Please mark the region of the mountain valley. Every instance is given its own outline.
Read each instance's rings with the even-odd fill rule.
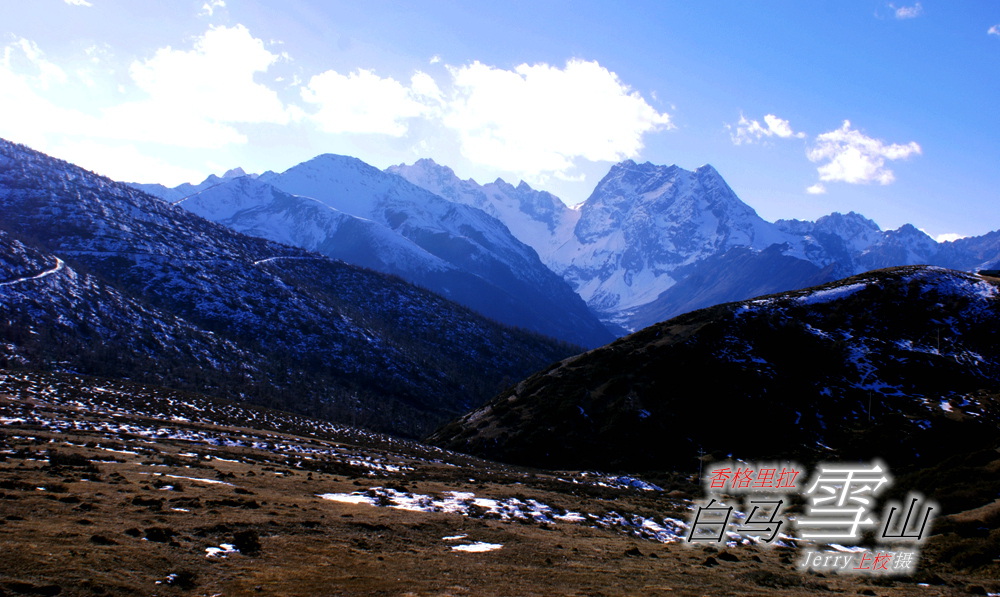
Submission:
[[[382,172],[350,157],[324,155],[279,174],[245,175],[240,169],[182,189],[150,188],[158,198],[15,144],[0,142],[0,494],[6,558],[0,564],[0,595],[246,594],[585,595],[684,594],[813,595],[819,592],[928,596],[1000,592],[996,576],[1000,402],[1000,278],[967,272],[997,262],[997,234],[938,244],[911,225],[887,233],[859,214],[833,214],[814,222],[761,220],[709,166],[695,170],[622,162],[610,171],[587,203],[573,210],[551,195],[500,180],[481,187],[428,160]],[[688,541],[705,465],[724,461],[871,461],[886,461],[895,475],[894,500],[910,489],[930,495],[941,508],[914,575],[803,574],[798,565],[805,544],[783,533],[774,546],[741,534],[713,546]],[[798,497],[788,507],[793,519],[804,510]]]

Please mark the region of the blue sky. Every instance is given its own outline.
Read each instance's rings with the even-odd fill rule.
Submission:
[[[499,177],[551,191],[571,204],[584,200],[613,163],[626,158],[693,169],[710,162],[740,196],[766,219],[813,219],[834,211],[859,211],[888,230],[910,222],[936,237],[977,235],[1000,228],[1000,5],[991,0],[821,1],[478,2],[456,1],[385,2],[202,0],[152,3],[126,0],[4,0],[0,10],[0,135],[118,179],[174,185],[240,166],[249,171],[281,170],[325,152],[353,155],[379,167],[429,157],[483,183]]]

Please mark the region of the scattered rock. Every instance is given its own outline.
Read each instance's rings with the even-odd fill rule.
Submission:
[[[131,501],[132,505],[148,507],[153,510],[161,510],[163,505],[163,498],[144,498],[141,496],[136,496]]]
[[[245,555],[254,555],[260,552],[261,548],[259,535],[256,530],[249,529],[234,533],[233,544],[239,552]]]
[[[173,537],[177,535],[175,530],[165,527],[152,527],[145,530],[145,538],[150,541],[165,543],[170,542]]]
[[[169,575],[167,579],[166,584],[170,586],[174,586],[186,590],[190,590],[196,587],[197,585],[196,581],[197,577],[194,573],[183,569],[182,571]]]

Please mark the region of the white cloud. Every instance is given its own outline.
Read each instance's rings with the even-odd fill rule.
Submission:
[[[0,47],[0,113],[18,115],[0,120],[0,135],[80,162],[115,177],[139,179],[159,167],[167,178],[192,174],[188,171],[172,174],[170,166],[148,158],[158,145],[189,149],[219,149],[248,142],[255,124],[287,125],[296,122],[330,133],[378,134],[400,137],[419,129],[422,138],[410,142],[454,140],[465,159],[539,183],[548,178],[579,180],[578,160],[611,161],[638,157],[646,134],[672,128],[671,117],[650,105],[646,99],[597,62],[571,60],[563,67],[524,64],[508,70],[476,62],[435,71],[437,76],[418,71],[405,81],[359,69],[346,75],[330,70],[300,81],[297,76],[264,76],[284,57],[242,25],[210,28],[185,47],[164,47],[139,59],[118,58],[110,48],[89,47],[63,61],[48,58],[34,42],[20,38]],[[785,122],[770,115],[764,121],[771,136],[796,135]],[[301,106],[285,103],[277,91],[299,93]],[[203,0],[208,13],[225,5],[221,1]],[[128,175],[117,166],[132,163],[136,174]]]
[[[226,6],[224,0],[210,0],[203,4],[201,11],[198,16],[205,16],[212,17],[214,14],[216,8],[223,8]]]
[[[34,42],[23,38],[17,38],[12,44],[5,47],[3,51],[3,59],[0,65],[5,71],[10,72],[18,71],[30,85],[43,89],[49,89],[52,85],[65,83],[68,79],[64,70],[56,64],[46,59],[43,53]]]
[[[938,243],[947,242],[952,242],[966,237],[965,235],[954,233],[944,233],[936,236],[935,239]]]
[[[405,120],[423,115],[429,111],[429,106],[419,100],[441,94],[432,78],[422,73],[414,74],[411,89],[392,78],[381,78],[370,70],[360,69],[345,76],[331,70],[312,77],[307,85],[301,88],[301,95],[306,102],[317,105],[319,109],[311,117],[322,130],[331,133],[368,133],[383,134],[398,137],[406,134],[408,127]]]
[[[990,27],[990,29],[986,32],[990,35],[993,35],[1000,36],[1000,24]]]
[[[131,144],[117,145],[88,140],[70,141],[52,147],[47,151],[57,157],[116,180],[134,182],[158,183],[173,186],[186,182],[200,181],[205,178],[205,173],[172,164],[158,157],[152,157],[144,154]]]
[[[821,134],[817,137],[815,146],[808,151],[807,156],[813,162],[828,162],[818,167],[820,180],[826,182],[868,183],[877,182],[884,185],[894,182],[894,173],[885,166],[887,160],[905,159],[912,155],[921,153],[921,147],[915,142],[904,144],[887,144],[881,140],[865,136],[862,132],[851,129],[851,123],[845,120],[840,129]]]
[[[0,119],[0,136],[26,144],[42,150],[46,147],[48,134],[79,131],[85,127],[89,117],[74,110],[63,108],[46,98],[44,94],[50,93],[59,94],[68,80],[66,73],[58,66],[48,60],[33,42],[25,39],[18,39],[3,49],[0,57],[0,113],[17,116]]]
[[[902,6],[898,7],[893,4],[889,4],[889,6],[894,12],[895,19],[910,19],[918,17],[923,13],[922,3],[918,2],[913,6]]]
[[[730,136],[735,145],[752,144],[760,141],[764,138],[776,137],[781,138],[805,138],[805,133],[793,131],[788,120],[781,119],[771,113],[764,116],[764,126],[757,120],[748,120],[742,113],[736,125],[727,125],[728,130],[733,131]]]
[[[659,113],[609,71],[595,62],[571,61],[562,69],[543,64],[519,66],[511,71],[476,63],[447,69],[452,79],[443,88],[432,76],[421,71],[414,74],[407,85],[390,77],[384,78],[364,68],[346,75],[330,70],[315,76],[300,90],[303,100],[318,107],[310,117],[323,130],[330,133],[368,133],[401,137],[407,134],[414,118],[439,124],[457,134],[462,154],[471,161],[518,174],[535,181],[551,176],[571,180],[575,160],[614,161],[639,155],[644,133],[671,127],[669,115]]]
[[[431,64],[436,64],[441,62],[442,60],[440,56],[441,55],[433,55],[429,62]]]
[[[288,123],[294,116],[283,104],[273,90],[254,81],[255,73],[265,72],[279,57],[266,49],[262,41],[253,37],[245,27],[238,25],[232,27],[212,27],[195,44],[191,51],[162,48],[149,60],[132,62],[129,72],[136,85],[147,95],[146,99],[112,106],[104,111],[103,119],[108,128],[104,135],[114,138],[206,147],[220,147],[230,143],[246,143],[246,137],[230,125],[237,123]]]
[[[133,61],[126,76],[112,64],[96,59],[90,47],[79,56],[90,66],[67,72],[49,60],[34,43],[21,38],[0,49],[0,113],[18,115],[14,118],[0,119],[0,135],[76,161],[92,169],[116,177],[137,179],[159,168],[163,173],[162,180],[179,176],[176,168],[141,155],[136,147],[149,151],[148,144],[164,144],[187,148],[218,148],[248,140],[235,125],[251,123],[289,123],[296,117],[294,108],[286,108],[274,91],[254,81],[255,75],[267,70],[278,58],[240,25],[230,28],[212,28],[196,40],[191,51],[163,48],[147,59]],[[124,177],[123,164],[133,164],[136,174]]]
[[[93,7],[92,3],[86,0],[64,0],[65,3],[69,5],[87,7]]]
[[[422,72],[417,72],[411,78],[411,89],[414,94],[426,100],[432,100],[437,103],[443,102],[443,95],[437,84],[431,76]]]
[[[184,51],[162,48],[149,60],[132,63],[130,74],[138,86],[150,95],[157,108],[178,107],[193,116],[226,122],[287,122],[288,116],[283,105],[273,90],[254,81],[255,73],[266,71],[279,57],[266,49],[262,41],[253,37],[243,25],[231,27],[212,27],[197,41],[193,50]]]
[[[826,187],[821,183],[817,183],[806,188],[806,192],[813,195],[824,194],[827,192]]]
[[[562,69],[545,64],[521,65],[512,70],[499,69],[477,62],[461,67],[448,67],[452,77],[453,92],[444,109],[443,124],[458,133],[463,155],[471,161],[518,173],[531,180],[540,180],[549,175],[568,176],[578,158],[594,161],[615,161],[636,156],[643,148],[643,134],[672,127],[669,115],[656,110],[614,74],[595,62],[571,60]]]

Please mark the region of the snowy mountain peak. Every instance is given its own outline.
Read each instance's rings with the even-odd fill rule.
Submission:
[[[855,212],[852,211],[847,214],[843,214],[836,212],[818,219],[815,223],[815,229],[821,231],[837,234],[846,238],[860,236],[858,235],[879,234],[882,232],[879,226],[873,221]]]
[[[230,179],[242,177],[248,175],[242,167],[237,167],[229,170],[224,173],[222,177],[224,179]]]
[[[696,169],[695,172],[699,177],[706,178],[716,178],[722,180],[721,174],[710,164],[704,164]]]
[[[295,167],[328,167],[332,166],[340,168],[348,167],[358,170],[377,170],[377,169],[358,158],[351,156],[329,153],[325,153],[317,156]]]
[[[418,160],[411,165],[401,164],[388,167],[385,171],[400,176],[421,187],[453,200],[448,194],[444,194],[440,191],[454,186],[462,187],[472,185],[478,186],[473,179],[461,180],[451,167],[442,165],[429,158],[423,158]]]

